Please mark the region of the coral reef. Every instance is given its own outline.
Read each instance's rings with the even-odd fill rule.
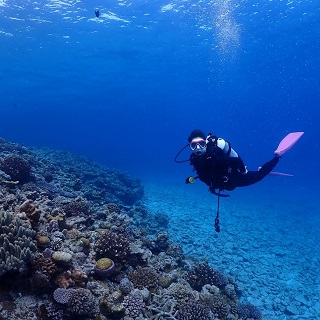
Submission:
[[[115,269],[115,265],[113,261],[111,259],[107,258],[100,258],[96,263],[95,272],[99,275],[103,277],[106,277],[114,273]]]
[[[134,285],[134,287],[141,289],[146,288],[150,289],[156,287],[158,283],[158,276],[157,271],[149,267],[145,267],[147,268],[139,268],[131,272],[130,272],[128,276],[130,280]]]
[[[193,290],[192,289],[188,283],[172,283],[166,290],[166,292],[176,300],[179,304],[187,302],[191,300],[198,300],[198,296],[199,296],[198,292],[197,292]]]
[[[21,182],[22,183],[27,181],[30,180],[31,176],[31,166],[27,160],[19,156],[15,155],[10,155],[3,159],[0,163],[0,170],[1,170],[10,176],[12,180]]]
[[[56,288],[53,293],[53,297],[55,301],[61,304],[65,304],[69,303],[69,302],[73,295],[75,291],[75,289],[65,288]]]
[[[37,271],[39,271],[46,275],[46,276],[50,277],[59,270],[58,269],[57,265],[49,258],[47,258],[40,256],[38,256],[35,260],[33,264],[32,263],[32,268]]]
[[[84,215],[88,214],[89,210],[89,206],[86,200],[80,197],[79,197],[63,205],[62,210],[67,216],[73,216],[82,214]]]
[[[123,304],[125,308],[125,314],[132,318],[138,317],[143,311],[145,307],[145,304],[141,295],[133,293],[130,294],[124,297]]]
[[[71,314],[75,315],[92,317],[96,317],[99,312],[98,303],[94,296],[93,295],[90,290],[84,288],[80,288],[73,291],[67,303],[67,309]]]
[[[119,288],[123,294],[129,294],[133,287],[133,284],[129,279],[125,277],[126,278],[122,278],[119,284]]]
[[[216,286],[219,288],[224,288],[228,283],[228,281],[226,277],[220,272],[216,270],[209,266],[210,265],[206,262],[202,262],[193,267],[193,269],[188,272],[186,278],[190,285],[197,290],[201,290],[202,287],[206,284],[208,284]]]
[[[98,257],[107,257],[117,262],[122,262],[129,256],[130,252],[129,240],[123,235],[108,231],[102,231],[99,235],[95,243],[94,248],[96,252]]]
[[[0,319],[34,319],[36,314],[39,320],[108,319],[130,320],[195,319],[235,320],[262,319],[258,310],[254,306],[238,304],[237,284],[204,262],[198,263],[185,255],[180,245],[171,241],[168,231],[169,216],[163,212],[149,212],[142,201],[143,189],[140,182],[119,171],[106,168],[81,157],[65,152],[37,149],[32,150],[0,140],[0,252],[0,273],[1,279],[0,302]]]
[[[41,319],[56,320],[62,320],[63,318],[63,310],[58,308],[56,305],[49,301],[47,301],[47,302],[41,305],[38,311],[38,314]]]
[[[239,320],[262,320],[262,315],[259,309],[253,305],[252,304],[248,304],[242,303],[240,304],[239,304],[237,309],[238,309]]]
[[[209,308],[206,306],[196,301],[191,300],[181,305],[178,310],[176,317],[177,320],[212,320],[213,318]]]

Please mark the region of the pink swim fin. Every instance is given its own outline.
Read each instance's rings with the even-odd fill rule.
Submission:
[[[294,133],[290,133],[285,137],[284,137],[278,146],[279,147],[275,150],[274,154],[276,157],[280,157],[288,151],[301,137],[304,133],[305,132],[292,132]]]
[[[282,176],[292,177],[294,175],[285,173],[272,171],[269,173],[269,175]]]

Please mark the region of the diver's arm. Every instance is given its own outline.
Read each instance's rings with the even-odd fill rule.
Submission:
[[[231,146],[229,142],[221,138],[219,138],[215,136],[208,136],[207,139],[207,147],[208,153],[214,155],[212,156],[216,156],[219,154],[223,154],[227,157],[226,160],[232,168],[236,170],[242,174],[246,174],[247,170],[242,160],[238,154]],[[219,150],[219,152],[216,151]]]
[[[238,156],[238,154],[231,148],[230,143],[222,138],[219,138],[215,136],[208,136],[206,140],[207,142],[207,147],[209,152],[215,153],[214,150],[215,149],[220,149],[223,153],[224,154],[229,157],[233,157],[237,158]]]

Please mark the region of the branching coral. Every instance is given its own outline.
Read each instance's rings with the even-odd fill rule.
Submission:
[[[74,200],[64,205],[63,205],[62,209],[64,213],[68,216],[80,215],[81,214],[85,215],[88,214],[89,210],[89,206],[87,202],[87,201],[82,198],[78,198]]]
[[[80,289],[75,290],[68,301],[68,305],[67,309],[70,313],[74,315],[85,316],[93,317],[97,315],[99,311],[98,301],[96,299],[93,295],[90,290],[82,288],[78,288]]]
[[[51,259],[42,257],[37,257],[34,262],[32,266],[32,267],[35,271],[39,271],[48,276],[49,277],[51,277],[58,269],[56,265]]]
[[[227,304],[223,298],[224,297],[220,296],[216,295],[218,296],[213,296],[213,299],[212,297],[210,308],[214,315],[218,317],[220,319],[224,319],[227,314]]]
[[[143,311],[145,306],[145,304],[141,296],[142,295],[131,293],[130,294],[124,297],[124,299],[123,304],[126,310],[125,311],[126,315],[130,316],[132,318],[138,317]]]
[[[208,307],[204,305],[197,301],[190,300],[190,301],[180,306],[178,311],[176,317],[177,320],[213,320],[213,316]]]
[[[177,304],[176,300],[172,298],[173,297],[169,295],[162,291],[160,291],[159,294],[153,294],[151,304],[147,307],[149,314],[148,319],[153,320],[176,320],[175,314],[176,315]]]
[[[255,306],[251,304],[246,303],[248,304],[240,303],[242,304],[239,304],[237,309],[238,309],[239,320],[262,320],[263,318],[261,313],[259,309]]]
[[[207,262],[202,262],[197,265],[191,270],[187,273],[187,280],[194,289],[199,290],[206,284],[208,284],[216,286],[220,288],[223,288],[227,283],[227,278],[220,272],[211,268]]]
[[[84,287],[88,281],[88,276],[83,272],[80,270],[74,269],[72,270],[68,270],[61,273],[57,275],[57,276],[54,280],[55,284],[62,288],[67,288],[77,286]]]
[[[0,276],[8,271],[13,270],[18,270],[26,266],[25,265],[33,260],[33,252],[35,249],[35,245],[33,240],[32,240],[36,233],[31,228],[28,224],[23,223],[19,218],[15,218],[12,214],[0,211]]]
[[[148,289],[156,287],[158,283],[158,276],[157,272],[153,269],[148,267],[144,268],[140,268],[129,273],[129,279],[131,280],[135,287],[139,289],[148,288]]]
[[[172,283],[167,290],[166,288],[165,291],[173,297],[174,297],[177,302],[181,303],[186,302],[190,300],[194,300],[198,298],[199,294],[196,291],[192,290],[192,289],[188,283],[184,284],[185,283]]]
[[[100,234],[94,246],[94,250],[96,251],[98,258],[107,257],[117,262],[123,262],[127,258],[130,253],[129,240],[125,236],[108,231],[100,233]]]
[[[63,310],[59,309],[54,303],[50,302],[46,302],[46,303],[41,305],[38,311],[38,313],[41,319],[59,320],[63,320]]]

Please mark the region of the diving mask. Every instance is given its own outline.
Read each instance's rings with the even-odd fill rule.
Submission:
[[[189,146],[190,145],[191,150],[195,151],[197,149],[202,149],[206,148],[206,140],[202,139],[194,139],[190,142]]]

